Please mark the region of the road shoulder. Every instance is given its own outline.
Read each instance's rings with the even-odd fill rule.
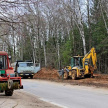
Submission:
[[[9,95],[8,97],[3,94],[0,94],[0,108],[61,108],[57,106],[43,101],[41,100],[37,97],[36,96],[23,91],[24,90],[18,90],[14,91],[14,92],[13,96],[10,97]]]

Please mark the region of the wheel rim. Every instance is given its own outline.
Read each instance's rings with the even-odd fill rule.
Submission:
[[[64,79],[67,79],[67,73],[64,73]]]
[[[75,79],[75,74],[72,74],[72,79]]]

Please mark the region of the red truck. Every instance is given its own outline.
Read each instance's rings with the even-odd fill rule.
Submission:
[[[14,69],[10,66],[9,58],[7,52],[3,51],[0,51],[0,93],[4,92],[5,90],[5,95],[8,96],[12,96],[13,95],[13,91],[16,89],[23,89],[23,86],[21,82],[21,77],[15,77]]]

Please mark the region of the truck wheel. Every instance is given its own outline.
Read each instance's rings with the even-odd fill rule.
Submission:
[[[5,90],[5,95],[8,96],[12,96],[13,94],[13,90]]]
[[[68,73],[66,72],[64,72],[64,79],[68,79]]]
[[[76,80],[77,78],[77,74],[75,70],[72,74],[72,80]]]
[[[31,79],[33,79],[33,76],[30,76]]]

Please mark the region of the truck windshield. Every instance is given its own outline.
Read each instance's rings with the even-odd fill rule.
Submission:
[[[0,69],[7,69],[7,56],[4,55],[0,55]]]
[[[33,63],[19,63],[19,67],[28,67],[33,66]]]

